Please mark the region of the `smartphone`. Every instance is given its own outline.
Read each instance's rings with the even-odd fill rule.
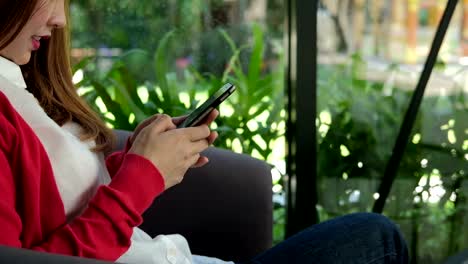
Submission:
[[[212,95],[200,106],[192,112],[189,115],[182,123],[178,125],[178,128],[191,127],[199,125],[210,112],[218,106],[228,97],[236,90],[235,86],[229,83],[227,83],[223,86],[216,92]]]

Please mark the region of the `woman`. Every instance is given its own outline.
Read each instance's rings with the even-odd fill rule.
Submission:
[[[217,111],[212,112],[203,125],[191,128],[175,129],[181,118],[172,119],[164,115],[157,115],[142,123],[130,138],[124,151],[112,154],[104,160],[104,155],[112,146],[112,134],[76,93],[72,83],[68,50],[67,16],[68,2],[63,0],[0,0],[0,169],[0,225],[2,232],[0,244],[55,253],[132,263],[226,263],[217,259],[192,255],[185,239],[179,235],[159,236],[153,239],[137,227],[142,221],[141,215],[154,199],[165,190],[180,182],[188,168],[204,166],[209,160],[199,154],[216,139],[217,134],[209,130],[209,124],[217,117]],[[397,228],[384,217],[371,214],[357,214],[326,222],[304,231],[252,260],[253,263],[407,263],[407,252],[405,243]]]

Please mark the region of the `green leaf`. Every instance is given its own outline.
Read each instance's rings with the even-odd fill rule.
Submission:
[[[163,93],[163,97],[165,101],[174,102],[174,96],[169,88],[168,79],[167,81],[167,76],[169,72],[168,67],[168,62],[167,53],[170,40],[174,37],[175,31],[173,30],[165,34],[161,40],[155,54],[154,64],[156,76],[160,87]]]
[[[264,47],[263,32],[258,24],[254,24],[253,29],[253,34],[254,40],[253,44],[252,53],[250,57],[249,69],[248,78],[248,87],[251,89],[255,89],[259,78],[262,67]]]

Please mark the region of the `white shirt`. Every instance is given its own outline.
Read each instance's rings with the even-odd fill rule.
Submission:
[[[20,67],[14,63],[0,56],[0,90],[6,95],[13,106],[33,130],[43,145],[50,160],[59,192],[64,205],[66,215],[68,220],[72,219],[81,213],[95,193],[99,185],[108,184],[111,180],[105,164],[103,153],[95,153],[90,150],[96,143],[92,141],[83,142],[79,138],[81,128],[78,124],[70,122],[60,127],[47,115],[33,95],[26,90],[26,85]],[[116,261],[125,263],[192,264],[214,264],[231,263],[212,258],[192,256],[186,239],[180,235],[162,235],[152,238],[136,226],[131,238],[131,245],[127,252]]]

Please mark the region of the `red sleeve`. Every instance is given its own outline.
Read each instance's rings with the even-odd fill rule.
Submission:
[[[55,230],[47,230],[48,234],[43,235],[43,241],[32,245],[25,245],[23,225],[24,219],[37,218],[32,220],[39,222],[41,226],[46,226],[47,219],[58,221],[58,217],[53,219],[54,215],[47,215],[41,210],[38,215],[29,212],[18,214],[17,207],[34,206],[25,202],[19,203],[17,198],[20,194],[22,188],[16,184],[30,184],[40,179],[46,186],[40,188],[39,192],[47,190],[47,186],[53,186],[53,177],[46,153],[32,131],[19,117],[15,117],[15,122],[11,123],[4,116],[0,115],[0,162],[0,225],[2,232],[0,236],[0,244],[18,247],[25,247],[35,250],[68,255],[109,260],[114,261],[128,249],[133,228],[142,222],[141,214],[150,206],[154,198],[164,191],[164,181],[158,169],[148,160],[141,156],[134,154],[123,154],[121,164],[113,164],[113,161],[108,161],[108,165],[117,165],[118,169],[109,185],[99,187],[96,194],[91,200],[87,209],[78,217],[68,223],[57,224]],[[40,170],[30,170],[30,175],[25,175],[26,168],[20,172],[16,172],[17,166],[15,162],[27,166],[28,162],[22,162],[17,145],[23,145],[22,151],[34,151],[38,162],[42,166]],[[52,202],[44,206],[54,206]],[[15,134],[19,129],[21,133]]]
[[[151,163],[134,154],[128,154],[125,159],[120,169],[109,186],[101,186],[83,214],[69,223],[65,224],[49,234],[45,240],[29,248],[35,250],[54,253],[114,261],[124,253],[130,247],[130,240],[134,227],[140,225],[142,221],[141,215],[151,204],[154,198],[164,190],[164,183],[162,178]],[[15,192],[12,173],[4,154],[0,152],[0,191],[2,195],[0,202],[0,225],[3,231],[0,237],[0,244],[18,247],[24,247],[20,241],[22,234],[22,222],[15,209]],[[134,181],[137,176],[140,181]]]
[[[22,228],[22,224],[21,219],[16,210],[16,203],[15,199],[16,193],[14,187],[13,177],[11,168],[4,152],[0,152],[0,174],[0,191],[1,195],[0,204],[0,225],[3,233],[0,237],[0,244],[12,246],[17,247],[21,247],[22,245],[20,240],[20,236]]]
[[[111,154],[106,158],[106,164],[110,177],[113,178],[122,163],[126,153],[127,153],[131,146],[130,141],[130,136],[127,140],[124,150],[118,151]]]
[[[0,244],[8,245],[16,247],[21,247],[20,235],[22,231],[22,221],[17,211],[16,196],[17,196],[13,174],[12,166],[10,163],[14,155],[14,152],[12,146],[16,145],[17,134],[16,134],[14,126],[0,113],[0,128],[1,126],[0,135],[0,191],[1,195],[0,202],[0,225],[3,234],[0,237]],[[1,95],[0,91],[0,103],[3,104]]]
[[[151,162],[135,154],[126,154],[122,165],[109,186],[101,186],[85,212],[79,217],[50,234],[47,240],[31,249],[70,255],[103,259],[114,261],[124,253],[130,245],[130,240],[134,227],[140,225],[142,221],[141,215],[151,204],[154,198],[164,190],[164,184],[163,179]]]

